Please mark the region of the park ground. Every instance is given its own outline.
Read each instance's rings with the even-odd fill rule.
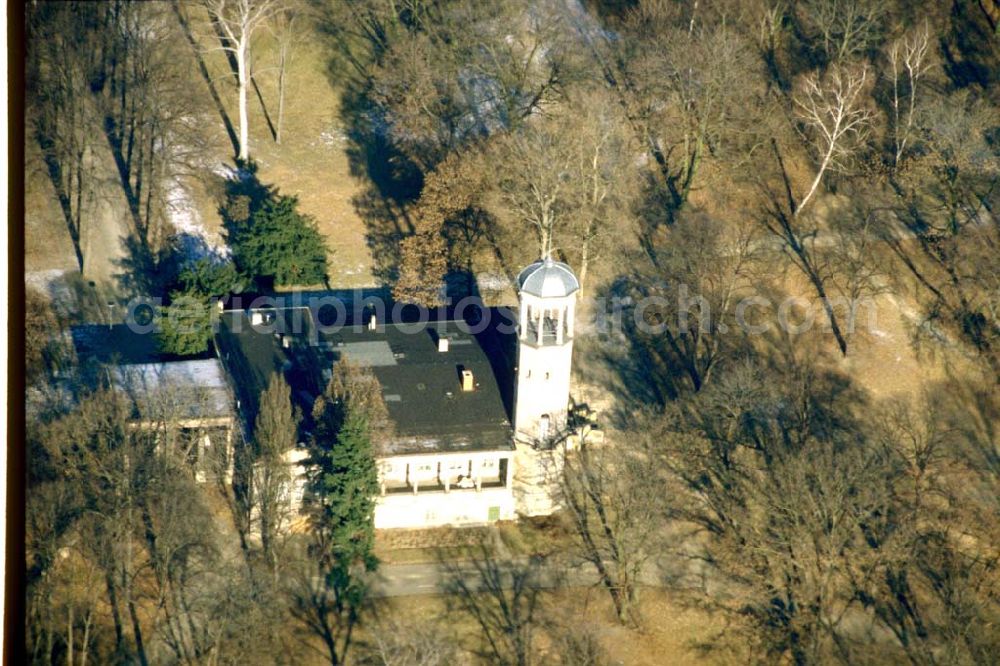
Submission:
[[[368,236],[379,215],[376,208],[392,204],[372,201],[372,189],[341,109],[345,91],[336,71],[331,71],[329,48],[308,30],[296,48],[289,70],[282,144],[276,144],[268,130],[268,118],[276,116],[276,73],[267,65],[274,60],[274,46],[263,37],[258,49],[259,72],[256,78],[264,104],[255,101],[251,107],[251,130],[260,179],[300,198],[301,210],[315,218],[330,250],[330,285],[344,288],[375,285],[378,257],[372,257]],[[665,590],[645,589],[642,604],[644,627],[624,628],[616,622],[604,590],[577,588],[543,593],[544,615],[556,622],[574,622],[591,627],[617,664],[745,663],[747,657],[736,644],[731,653],[705,650],[725,637],[728,630],[722,618],[682,602]],[[915,313],[912,305],[886,293],[876,299],[877,324],[854,339],[852,354],[838,364],[876,397],[917,395],[925,385],[946,378],[946,364],[918,352],[910,342]],[[25,256],[27,284],[60,298],[62,282],[78,280],[72,249],[51,185],[45,177],[38,150],[28,137],[27,146]],[[196,226],[213,242],[222,242],[218,194],[225,169],[232,164],[232,152],[223,132],[220,113],[235,119],[235,90],[221,54],[207,54],[205,60],[213,79],[219,83],[223,109],[208,108],[203,118],[211,125],[202,165],[182,180],[175,221]],[[85,236],[89,259],[83,280],[111,286],[120,259],[125,215],[124,198],[111,187],[94,207]],[[470,533],[453,530],[380,533],[377,554],[386,564],[432,562],[444,552],[460,560],[467,554]],[[458,619],[450,612],[445,596],[423,595],[379,601],[381,614],[447,622],[458,634],[476,632],[468,617]],[[552,526],[506,525],[499,528],[498,554],[526,555],[564,543],[568,536]],[[580,388],[593,394],[595,402],[608,401],[599,381]],[[192,59],[192,85],[206,85],[195,73],[193,52],[178,56]],[[802,285],[787,277],[791,293],[807,293]],[[101,164],[99,172],[113,182],[111,164]],[[821,345],[832,348],[832,336],[826,335]]]

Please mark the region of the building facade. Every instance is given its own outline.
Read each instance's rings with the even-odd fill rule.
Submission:
[[[342,360],[367,368],[378,382],[392,426],[389,441],[378,443],[379,490],[374,519],[378,529],[476,525],[550,513],[556,509],[562,447],[568,436],[575,307],[579,283],[568,265],[547,258],[524,268],[518,279],[519,310],[491,309],[489,325],[472,326],[468,317],[447,317],[418,325],[392,320],[378,312],[336,328],[320,326],[321,316],[300,304],[283,307],[275,295],[261,308],[222,307],[214,352],[202,359],[160,358],[149,348],[124,371],[117,353],[126,344],[151,342],[128,335],[102,338],[96,346],[119,364],[118,389],[155,399],[156,406],[173,405],[164,395],[179,397],[175,422],[192,435],[190,458],[196,479],[207,481],[213,469],[233,478],[234,447],[251,443],[260,395],[277,373],[290,384],[293,401],[302,414],[311,414],[314,402],[326,390],[335,364]],[[307,502],[310,456],[304,443],[285,455],[293,470],[287,496],[294,513]],[[79,347],[84,348],[95,331],[79,330]],[[196,412],[187,404],[198,395]]]
[[[475,525],[516,518],[516,509],[512,492],[513,456],[510,450],[488,451],[384,457],[378,460],[380,492],[376,505],[374,522],[376,529],[399,528],[419,528],[449,525]]]

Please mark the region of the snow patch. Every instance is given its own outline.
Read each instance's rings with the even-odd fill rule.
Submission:
[[[481,273],[476,276],[476,281],[480,289],[499,291],[505,290],[507,288],[513,286],[510,280],[504,275],[496,273]]]
[[[47,270],[33,271],[25,272],[25,283],[27,287],[32,287],[39,290],[46,291],[49,289],[52,283],[64,277],[68,271],[65,269],[49,269]]]
[[[25,288],[32,288],[50,297],[53,301],[66,302],[73,298],[72,292],[67,282],[66,277],[69,272],[67,269],[50,269],[38,271],[25,272]]]
[[[211,167],[211,171],[216,175],[228,181],[245,181],[252,177],[252,172],[224,163],[219,163]],[[264,164],[259,160],[257,160],[259,164]]]
[[[320,133],[319,138],[319,142],[329,147],[332,147],[347,141],[347,136],[342,129],[330,129]],[[315,145],[315,143],[311,143],[311,145]]]
[[[205,229],[200,215],[187,189],[179,181],[173,181],[167,193],[167,201],[168,213],[172,224],[177,229],[181,250],[186,257],[192,260],[207,258],[221,260],[230,257],[230,250],[218,236],[210,233]]]

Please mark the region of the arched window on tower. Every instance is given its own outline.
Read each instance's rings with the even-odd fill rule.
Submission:
[[[548,414],[543,414],[539,421],[539,439],[543,441],[547,440],[549,435],[550,425],[550,418]]]
[[[534,342],[538,336],[538,315],[537,310],[530,305],[526,306],[526,315],[527,321],[523,323],[523,327],[526,334],[525,337],[530,341]]]
[[[542,318],[543,327],[542,344],[554,344],[557,340],[557,333],[558,321],[555,312],[551,310],[545,310]]]

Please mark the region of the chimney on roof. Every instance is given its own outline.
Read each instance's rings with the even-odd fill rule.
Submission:
[[[368,322],[368,331],[377,331],[377,317],[375,312],[372,312],[371,316]]]
[[[475,387],[474,378],[472,371],[468,369],[463,369],[461,372],[462,392],[468,392],[473,391]]]
[[[437,347],[439,352],[443,353],[449,351],[449,339],[443,336],[438,338],[438,343]]]

